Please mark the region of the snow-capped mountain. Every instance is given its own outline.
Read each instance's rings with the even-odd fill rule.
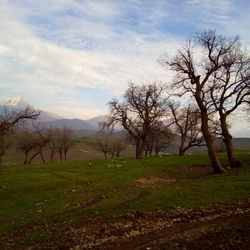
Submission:
[[[46,126],[54,128],[60,128],[65,127],[63,126],[69,127],[75,130],[80,130],[97,131],[99,127],[98,128],[98,123],[104,121],[107,116],[106,115],[98,116],[88,120],[74,119],[67,119],[49,111],[42,110],[31,105],[22,98],[20,97],[13,97],[8,99],[2,100],[0,100],[0,114],[7,111],[7,112],[18,111],[22,110],[28,107],[31,110],[39,109],[41,112],[38,118],[35,122],[38,122]]]
[[[5,112],[5,110],[8,112],[17,111],[22,110],[28,107],[30,110],[34,110],[36,109],[22,98],[20,97],[12,97],[12,98],[1,100],[0,101],[0,112]],[[38,121],[52,121],[60,119],[63,119],[63,117],[57,115],[49,111],[41,110],[41,114],[39,116]]]
[[[12,97],[12,98],[0,100],[0,105],[7,108],[18,109],[23,109],[27,107],[32,108],[32,106],[26,102],[23,98],[19,97]]]

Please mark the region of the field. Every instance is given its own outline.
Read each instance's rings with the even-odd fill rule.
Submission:
[[[176,156],[152,157],[139,160],[124,158],[115,161],[107,160],[83,160],[52,163],[48,164],[16,165],[7,165],[0,170],[0,248],[7,249],[19,248],[44,249],[68,248],[81,249],[95,248],[106,249],[114,248],[122,242],[117,242],[118,237],[124,241],[124,247],[131,242],[137,242],[137,245],[128,245],[126,249],[134,249],[144,244],[143,236],[147,234],[147,238],[157,241],[160,237],[152,236],[152,232],[159,230],[166,230],[176,220],[185,224],[190,220],[197,217],[197,221],[191,223],[198,223],[202,217],[207,218],[225,215],[227,210],[233,214],[248,212],[244,218],[239,216],[236,218],[246,223],[246,219],[249,214],[250,182],[250,152],[242,151],[236,154],[242,160],[244,168],[236,170],[228,170],[226,174],[220,175],[213,174],[206,154],[200,154],[180,157]],[[221,154],[219,158],[226,164],[225,155]],[[235,217],[230,218],[230,224],[235,223]],[[203,216],[197,216],[202,210]]]

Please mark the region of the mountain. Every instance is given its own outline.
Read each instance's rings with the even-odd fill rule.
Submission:
[[[26,102],[23,98],[19,97],[12,97],[12,98],[1,100],[0,101],[0,106],[3,107],[4,107],[15,110],[16,109],[20,110],[25,108],[27,107],[32,108],[32,106]]]
[[[40,123],[45,126],[54,128],[58,128],[69,127],[82,133],[89,132],[95,132],[98,128],[98,122],[105,120],[106,116],[100,116],[84,121],[86,120],[76,119],[67,119],[49,111],[41,110],[41,112],[38,118],[35,122]],[[24,109],[28,107],[31,111],[36,109],[22,98],[20,97],[14,97],[4,100],[0,100],[0,113],[6,112],[13,112],[13,111],[17,112]]]
[[[19,97],[13,97],[8,99],[2,100],[0,100],[0,112],[5,112],[5,110],[8,112],[17,111],[17,112],[24,109],[28,107],[31,110],[35,110],[35,108],[25,101],[23,98]],[[61,119],[63,119],[63,117],[59,116],[56,114],[49,111],[41,110],[41,114],[39,116],[37,120],[42,122],[45,121],[51,121]]]
[[[97,116],[93,118],[86,120],[85,121],[91,126],[96,129],[99,129],[99,123],[100,123],[106,120],[108,116],[106,115],[99,115],[101,116]]]
[[[75,130],[95,130],[92,126],[85,121],[80,119],[57,119],[59,120],[48,121],[42,122],[42,124],[48,127],[55,128],[60,128],[67,127],[71,128]]]

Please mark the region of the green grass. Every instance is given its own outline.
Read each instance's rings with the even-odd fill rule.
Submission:
[[[97,217],[105,221],[109,221],[133,211],[146,211],[182,207],[193,208],[206,205],[230,202],[250,197],[250,154],[245,151],[239,151],[236,156],[244,162],[244,168],[237,170],[230,170],[222,175],[213,175],[208,167],[209,161],[206,154],[191,155],[181,157],[177,156],[155,157],[138,160],[130,159],[121,159],[117,161],[111,161],[91,160],[92,166],[89,166],[89,161],[72,161],[42,165],[43,164],[35,164],[28,166],[19,165],[7,166],[0,171],[0,233],[4,235],[10,232],[31,227],[35,225],[50,225],[51,228],[56,227],[49,233],[44,231],[39,233],[34,231],[25,236],[25,244],[31,244],[30,242],[59,237],[68,228],[72,226],[76,227],[84,225],[93,219]],[[169,182],[160,181],[150,185],[140,186],[136,181],[140,178],[156,177],[160,179],[173,180]],[[226,155],[220,155],[222,162],[226,163]]]

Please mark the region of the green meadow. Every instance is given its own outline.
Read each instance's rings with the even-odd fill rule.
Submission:
[[[129,158],[124,158],[117,160],[86,160],[59,162],[48,164],[16,165],[8,165],[2,168],[0,174],[0,239],[5,240],[11,232],[18,230],[23,231],[34,228],[24,235],[22,244],[29,245],[42,241],[59,239],[70,228],[75,228],[90,224],[97,219],[106,222],[112,221],[131,212],[138,211],[146,211],[165,210],[177,207],[192,208],[215,204],[223,204],[245,199],[250,197],[250,152],[241,150],[237,155],[244,165],[242,169],[228,170],[224,175],[214,175],[209,165],[207,154],[202,154],[183,156],[174,156],[152,157],[137,160]],[[222,153],[220,157],[223,163],[226,164],[226,156]]]

